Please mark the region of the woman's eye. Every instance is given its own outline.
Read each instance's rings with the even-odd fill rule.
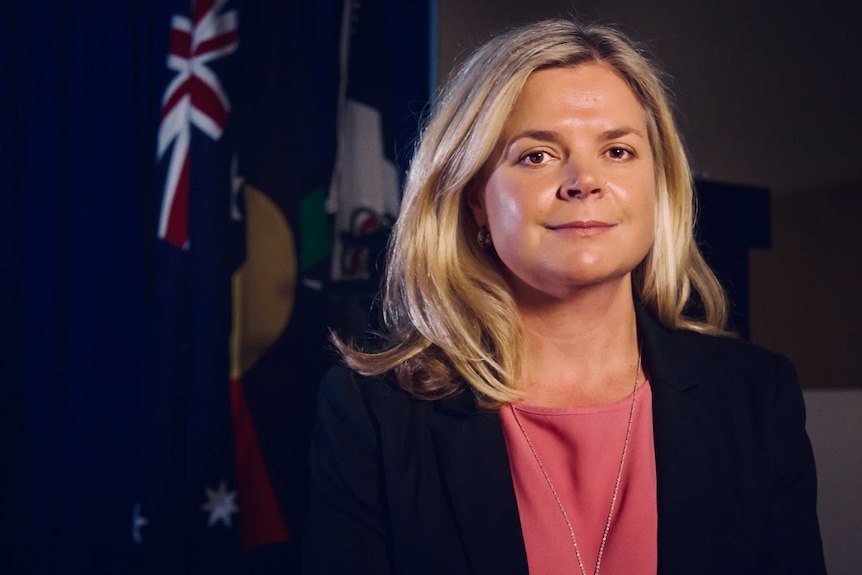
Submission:
[[[538,152],[534,152],[526,155],[522,158],[522,162],[535,165],[542,164],[548,157],[548,153],[540,151]]]
[[[609,149],[607,153],[611,158],[616,159],[625,159],[633,155],[630,151],[624,148],[618,147],[614,147]]]

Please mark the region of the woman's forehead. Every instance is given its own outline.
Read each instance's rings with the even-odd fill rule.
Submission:
[[[646,115],[643,107],[628,84],[616,70],[608,64],[590,62],[574,66],[547,68],[535,71],[529,76],[514,103],[504,125],[502,136],[507,137],[516,131],[524,129],[535,129],[537,124],[548,127],[591,123],[604,130],[626,127],[642,134],[646,134]]]

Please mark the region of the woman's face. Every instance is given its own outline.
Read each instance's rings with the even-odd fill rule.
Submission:
[[[531,74],[505,123],[494,154],[484,168],[485,186],[468,196],[476,224],[490,228],[494,247],[517,298],[532,289],[559,299],[571,296],[583,287],[630,280],[630,273],[643,259],[653,243],[655,192],[654,161],[648,138],[645,112],[625,82],[607,65],[592,63],[572,67],[548,69]]]

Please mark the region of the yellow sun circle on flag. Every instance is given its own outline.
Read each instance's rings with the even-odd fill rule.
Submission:
[[[260,358],[280,337],[289,322],[295,301],[298,261],[294,235],[289,223],[280,209],[265,193],[249,185],[244,185],[246,216],[246,259],[233,278],[233,328],[231,338],[231,378],[238,378],[257,362]]]

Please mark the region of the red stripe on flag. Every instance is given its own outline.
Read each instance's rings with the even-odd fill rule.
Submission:
[[[175,194],[169,211],[167,227],[165,233],[164,239],[169,242],[181,248],[185,246],[188,242],[188,213],[189,191],[189,170],[190,160],[188,152],[184,159]]]
[[[197,76],[192,76],[189,80],[189,91],[191,95],[192,106],[211,118],[220,129],[223,129],[228,119],[229,113],[215,91]]]
[[[186,80],[173,92],[168,100],[162,104],[160,121],[163,121],[166,117],[182,98],[188,96],[189,84],[189,80]]]
[[[220,34],[214,38],[205,41],[199,44],[195,49],[195,56],[227,47],[233,44],[238,44],[239,38],[238,32],[235,29],[230,31]]]
[[[183,58],[189,58],[191,51],[191,35],[188,31],[180,30],[176,28],[172,28],[170,32],[169,50],[169,54]]]
[[[230,383],[231,391],[231,403],[234,433],[234,443],[239,505],[240,546],[243,551],[259,545],[277,542],[286,542],[291,539],[284,522],[263,458],[256,435],[256,429],[245,396],[241,379],[232,379]]]
[[[196,25],[213,7],[214,5],[214,0],[193,0],[193,20]]]

